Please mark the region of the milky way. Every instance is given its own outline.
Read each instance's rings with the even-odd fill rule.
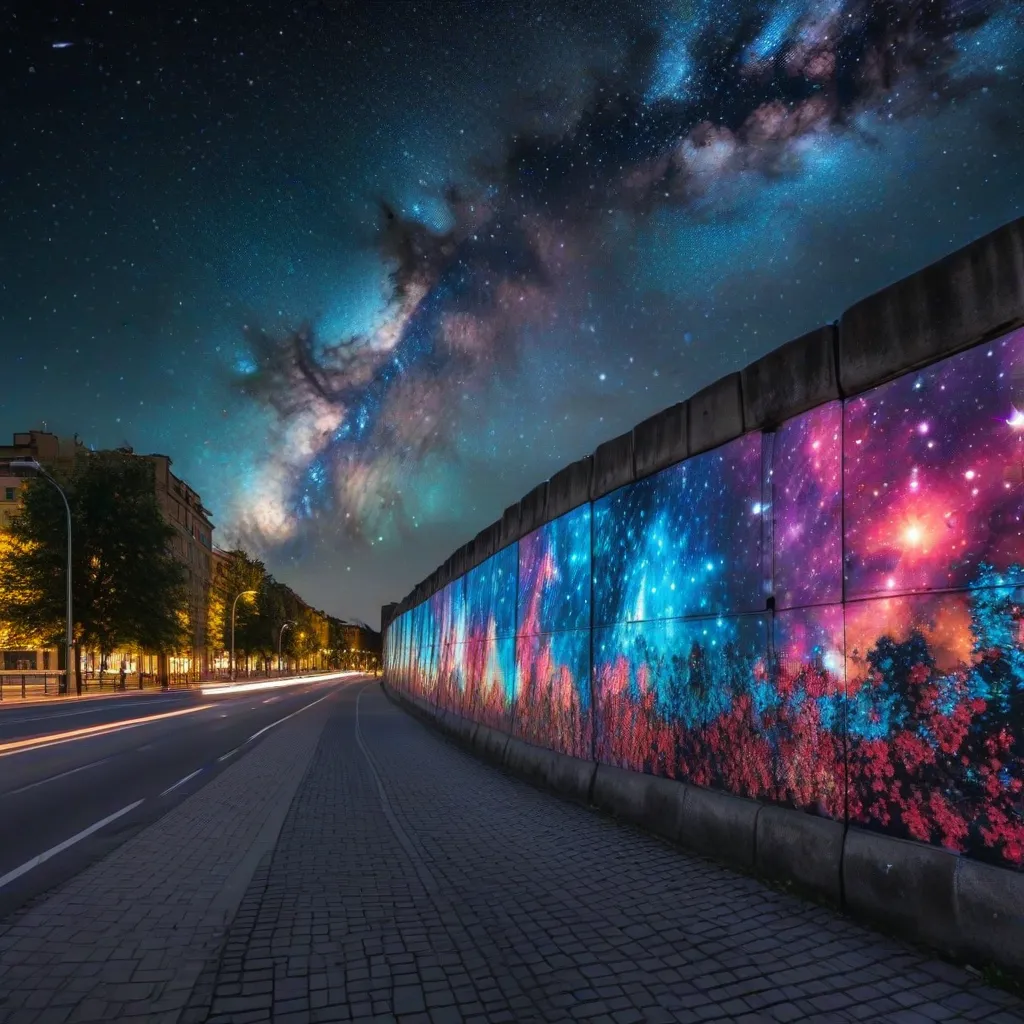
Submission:
[[[100,447],[124,444],[167,453],[215,514],[218,543],[246,542],[303,595],[332,611],[375,620],[380,603],[396,598],[531,487],[609,437],[806,330],[835,318],[847,305],[1024,212],[1024,135],[1020,99],[1024,29],[1018,4],[996,0],[749,0],[574,4],[532,0],[513,5],[407,4],[397,19],[386,5],[265,5],[225,0],[216,12],[179,0],[171,5],[76,5],[59,16],[5,7],[10,124],[0,207],[0,346],[20,384],[5,398],[8,432],[42,424]]]
[[[530,338],[558,346],[560,327],[587,319],[608,323],[615,294],[594,292],[602,278],[625,293],[635,283],[616,275],[635,247],[652,245],[663,216],[670,232],[701,230],[708,238],[698,245],[714,279],[733,256],[717,240],[739,219],[746,234],[767,228],[790,183],[823,189],[845,160],[866,160],[855,146],[883,146],[880,136],[892,122],[911,132],[930,114],[988,90],[1005,71],[997,56],[1016,28],[999,3],[879,3],[831,1],[769,4],[684,4],[667,9],[595,85],[580,108],[554,124],[532,124],[506,139],[501,156],[481,153],[475,178],[452,183],[443,195],[448,228],[436,232],[411,210],[381,209],[381,255],[391,272],[390,307],[374,331],[336,341],[304,329],[284,339],[255,335],[243,390],[279,411],[291,438],[284,460],[262,478],[253,527],[273,542],[293,536],[304,518],[326,518],[367,539],[409,527],[418,508],[406,495],[432,455],[453,460],[474,419],[461,410],[465,397],[492,393],[504,380],[506,400],[530,403],[529,379],[511,377]],[[660,341],[668,351],[686,349],[688,332],[672,332],[663,310]],[[553,373],[587,357],[570,336],[564,360],[550,352]],[[634,346],[625,330],[611,347],[625,352]]]

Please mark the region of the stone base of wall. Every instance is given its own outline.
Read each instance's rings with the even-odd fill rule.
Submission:
[[[527,743],[404,694],[382,681],[384,692],[394,702],[484,760],[555,794],[596,808],[733,869],[792,886],[797,891],[827,903],[885,931],[928,946],[949,957],[978,966],[994,965],[1024,978],[1024,874],[988,865],[923,844],[901,840],[793,810],[573,757]]]

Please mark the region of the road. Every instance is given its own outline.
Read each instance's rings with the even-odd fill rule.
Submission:
[[[263,740],[276,724],[351,682],[353,678],[222,696],[207,696],[195,691],[134,695],[70,703],[16,707],[0,710],[0,918],[90,865],[223,771],[240,753]]]

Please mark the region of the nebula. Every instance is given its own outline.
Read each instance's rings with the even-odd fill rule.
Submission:
[[[813,220],[814,210],[794,208],[781,185],[818,186],[879,145],[871,127],[905,123],[914,132],[932,115],[999,83],[1003,58],[1023,36],[1015,5],[981,0],[783,0],[773,3],[734,3],[669,5],[635,36],[633,47],[609,68],[579,70],[592,86],[579,101],[550,109],[532,94],[518,97],[506,137],[437,197],[442,214],[429,219],[412,207],[382,201],[375,249],[389,276],[387,305],[372,331],[339,338],[324,336],[313,321],[283,336],[254,328],[247,333],[251,358],[234,384],[251,404],[274,411],[280,429],[265,459],[257,458],[249,492],[254,495],[234,526],[265,547],[299,539],[312,528],[368,542],[405,536],[430,512],[429,483],[489,433],[513,440],[499,422],[509,401],[523,410],[532,399],[552,421],[551,391],[573,394],[570,368],[587,359],[583,338],[599,329],[623,336],[610,344],[622,350],[656,299],[643,291],[615,301],[654,243],[668,253],[675,237],[700,246],[676,262],[740,270],[749,257],[725,241],[739,222],[767,266],[787,221]],[[671,328],[693,296],[672,297],[654,322],[662,351],[683,350],[691,341]],[[886,557],[877,538],[875,562]]]

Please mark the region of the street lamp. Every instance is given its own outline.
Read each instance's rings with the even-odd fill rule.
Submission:
[[[279,632],[279,673],[282,669],[283,636],[284,630],[295,624],[293,620],[287,620],[282,625]]]
[[[10,460],[9,466],[11,470],[38,474],[52,484],[61,496],[65,506],[67,519],[67,554],[66,577],[66,660],[64,694],[69,693],[73,650],[72,572],[72,521],[69,503],[63,489],[37,460],[31,458]]]
[[[247,590],[241,592],[235,597],[232,605],[231,622],[231,643],[230,666],[230,681],[235,681],[235,619],[237,602],[242,596],[258,594],[257,590]]]

